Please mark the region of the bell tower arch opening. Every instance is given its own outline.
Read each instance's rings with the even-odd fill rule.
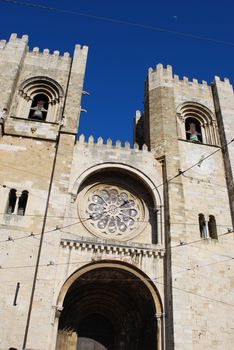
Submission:
[[[63,309],[60,316],[56,350],[66,349],[66,344],[69,344],[69,350],[159,350],[162,346],[158,346],[161,330],[158,329],[157,320],[155,314],[162,311],[157,309],[155,301],[151,291],[141,278],[129,270],[118,267],[114,263],[106,264],[100,263],[98,268],[94,264],[94,268],[84,273],[74,280],[67,291],[63,303]],[[73,334],[72,347],[71,344],[71,334]]]

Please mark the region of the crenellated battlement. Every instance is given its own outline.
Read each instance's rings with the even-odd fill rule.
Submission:
[[[188,77],[185,76],[181,79],[178,75],[174,74],[173,73],[172,66],[168,64],[165,68],[162,64],[158,64],[155,69],[149,67],[148,74],[149,85],[152,87],[159,85],[171,85],[171,86],[175,85],[186,86],[189,88],[201,88],[210,89],[210,87],[206,81],[204,79],[200,84],[196,78],[194,78],[191,82]]]
[[[60,51],[56,50],[55,49],[52,53],[48,48],[43,49],[43,51],[40,51],[39,47],[35,47],[27,53],[27,56],[32,58],[35,57],[41,58],[45,57],[51,60],[53,60],[58,61],[56,60],[70,61],[71,57],[69,52],[64,52],[63,55],[60,55]]]
[[[8,41],[4,39],[0,40],[0,50],[6,50],[9,48],[14,47],[14,49],[17,49],[17,47],[21,48],[23,43],[27,48],[27,57],[38,57],[42,58],[45,57],[51,60],[53,60],[58,61],[56,60],[69,61],[70,63],[71,58],[69,52],[65,52],[61,55],[59,51],[55,50],[51,53],[49,49],[47,48],[40,50],[39,47],[34,47],[31,51],[27,45],[29,40],[28,35],[23,35],[22,37],[18,37],[16,33],[12,33]],[[79,55],[84,55],[86,58],[87,54],[88,48],[87,46],[80,47],[82,46],[77,44],[75,47],[74,56],[74,58]]]
[[[197,79],[193,78],[191,82],[188,77],[184,76],[181,80],[180,77],[177,75],[173,75],[173,81],[176,83],[182,84],[186,86],[191,87],[209,88],[207,81],[203,80],[202,80],[200,84],[199,81]]]
[[[17,33],[12,33],[10,36],[9,43],[23,42],[27,44],[28,42],[28,35],[23,35],[21,38],[17,36]]]
[[[40,51],[39,47],[34,47],[32,50],[27,52],[26,59],[28,63],[28,61],[32,64],[39,65],[37,64],[46,65],[52,67],[56,67],[56,69],[61,69],[64,67],[68,68],[70,66],[72,58],[69,52],[64,52],[62,56],[59,51],[55,49],[52,53],[48,48],[43,49],[43,51]],[[86,62],[87,55],[88,51],[88,46],[83,46],[76,44],[73,55],[73,71],[81,69],[81,62]]]
[[[148,76],[149,80],[156,80],[160,82],[164,81],[166,82],[170,82],[173,80],[172,67],[171,65],[167,65],[164,69],[164,66],[160,63],[158,64],[154,70],[151,66],[148,70]]]
[[[219,76],[215,76],[214,79],[214,83],[217,84],[223,84],[225,86],[230,88],[231,87],[232,89],[232,84],[231,84],[229,79],[225,77],[224,78],[222,81]]]
[[[142,152],[148,152],[148,148],[145,144],[142,146],[142,150],[139,149],[139,145],[135,142],[132,148],[130,144],[127,140],[122,147],[122,145],[120,140],[116,140],[115,143],[109,138],[106,141],[106,143],[103,142],[103,138],[99,137],[95,143],[94,136],[90,135],[87,141],[85,139],[85,135],[82,134],[77,141],[77,144],[86,146],[87,147],[98,147],[98,148],[102,147],[105,149],[119,149],[127,151]]]
[[[0,41],[0,49],[4,49],[6,45],[7,41],[3,39],[1,40]]]
[[[4,39],[0,40],[0,50],[5,50],[9,48],[9,49],[14,48],[15,51],[18,48],[22,49],[20,48],[27,46],[28,40],[28,35],[24,35],[20,38],[21,37],[18,37],[16,33],[12,33],[10,36],[9,41],[8,41]]]
[[[28,56],[32,56],[31,57],[35,56],[42,57],[44,56],[51,59],[59,59],[67,61],[70,61],[70,53],[68,52],[64,52],[63,55],[60,55],[60,51],[56,50],[55,50],[51,53],[49,49],[47,48],[46,48],[41,51],[40,51],[39,47],[34,47],[33,49],[28,52]],[[83,51],[86,55],[87,51],[87,46],[85,46],[81,47],[80,45],[76,45],[75,48],[74,56],[75,56],[77,52],[79,55],[83,53]]]
[[[203,80],[200,82],[196,79],[189,80],[189,78],[185,76],[182,78],[175,74],[173,74],[172,66],[168,64],[165,68],[162,64],[158,64],[155,69],[151,68],[149,68],[148,73],[148,77],[149,85],[150,89],[154,88],[160,85],[169,86],[175,86],[186,87],[194,89],[202,89],[206,90],[211,88],[210,84],[207,83],[207,81]],[[224,78],[223,82],[218,76],[215,76],[214,81],[216,83],[223,83],[226,85],[231,85],[229,79],[225,78]]]

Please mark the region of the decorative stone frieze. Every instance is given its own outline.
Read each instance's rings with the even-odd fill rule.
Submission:
[[[102,253],[102,252],[119,255],[126,256],[136,256],[157,257],[162,258],[165,254],[165,250],[159,244],[158,246],[150,245],[133,244],[129,245],[121,244],[117,242],[113,243],[107,243],[89,240],[83,237],[75,240],[62,239],[60,243],[63,248],[72,248],[77,249],[81,251],[84,251],[96,253]]]

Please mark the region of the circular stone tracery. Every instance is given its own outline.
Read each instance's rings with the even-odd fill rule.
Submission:
[[[111,186],[100,186],[100,187],[92,189],[88,193],[86,204],[86,212],[90,220],[86,221],[94,228],[103,235],[104,234],[109,237],[116,238],[127,237],[134,229],[139,228],[139,224],[143,210],[141,202],[130,193],[130,192],[120,188]]]

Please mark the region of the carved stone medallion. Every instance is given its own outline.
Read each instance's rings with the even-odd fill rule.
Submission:
[[[128,189],[119,186],[99,184],[99,185],[89,188],[84,197],[85,197],[82,206],[82,211],[87,219],[83,221],[84,225],[96,236],[108,239],[127,240],[139,234],[143,226],[146,226],[144,205],[140,199]]]

